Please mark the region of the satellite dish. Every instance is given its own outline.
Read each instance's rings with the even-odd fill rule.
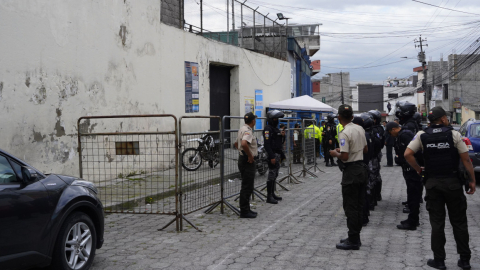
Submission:
[[[388,79],[389,80],[392,78],[389,76]]]

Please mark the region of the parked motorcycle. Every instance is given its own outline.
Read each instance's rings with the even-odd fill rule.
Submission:
[[[209,168],[215,168],[219,163],[219,157],[220,159],[219,150],[219,141],[216,142],[212,136],[208,134],[204,134],[201,138],[197,138],[188,140],[188,142],[197,141],[199,145],[197,148],[189,148],[185,149],[182,153],[182,166],[188,171],[194,171],[200,168],[203,162],[204,161],[208,162]]]
[[[264,148],[263,144],[258,144],[258,155],[255,159],[256,168],[257,172],[261,175],[264,175],[268,170],[268,156]]]

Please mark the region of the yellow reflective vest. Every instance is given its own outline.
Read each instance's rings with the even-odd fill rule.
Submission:
[[[339,123],[336,128],[337,134],[335,137],[337,141],[338,142],[339,142],[338,140],[338,136],[340,132],[344,129],[343,125],[342,125]]]
[[[305,139],[310,139],[315,138],[321,140],[322,136],[321,134],[321,130],[315,125],[311,125],[305,129],[304,134]]]

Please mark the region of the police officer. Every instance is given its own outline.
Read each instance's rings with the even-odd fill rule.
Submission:
[[[304,135],[306,139],[314,139],[315,143],[315,153],[316,157],[320,157],[320,141],[322,138],[322,136],[320,132],[320,128],[319,128],[315,125],[315,121],[308,121],[305,123],[307,127],[304,132]],[[312,161],[309,156],[308,158],[308,162],[306,163],[311,163]]]
[[[362,229],[365,197],[365,190],[367,182],[367,170],[363,162],[363,154],[368,152],[368,148],[365,135],[363,128],[352,123],[353,115],[353,110],[351,106],[347,105],[341,105],[338,110],[338,116],[340,123],[344,126],[344,130],[339,134],[340,144],[340,148],[330,151],[330,155],[339,159],[344,164],[342,180],[341,184],[342,188],[343,205],[345,213],[347,217],[348,238],[342,240],[336,245],[337,249],[350,250],[357,250],[361,247],[360,233]]]
[[[281,131],[277,128],[279,123],[279,119],[284,117],[284,113],[278,110],[274,110],[267,113],[267,125],[263,131],[264,141],[264,147],[268,155],[268,162],[269,170],[267,182],[267,203],[276,204],[278,203],[278,200],[282,200],[282,198],[275,195],[276,178],[278,177],[281,161],[285,159],[285,156],[282,150],[285,137],[286,136],[282,136]]]
[[[395,114],[396,116],[399,120],[399,124],[405,129],[411,130],[416,135],[418,131],[420,131],[417,121],[414,117],[416,110],[416,105],[407,101],[399,101],[396,105],[396,110]]]
[[[408,219],[401,222],[401,224],[396,226],[398,229],[405,230],[416,230],[417,226],[419,226],[419,216],[420,202],[422,194],[422,187],[421,176],[417,174],[415,170],[405,161],[404,154],[410,141],[411,142],[415,135],[410,130],[400,127],[396,122],[391,122],[387,124],[386,128],[391,137],[396,139],[394,145],[396,153],[398,153],[399,159],[399,163],[402,167],[403,174],[407,187],[407,203],[409,210]]]
[[[352,122],[360,126],[364,129],[365,133],[366,140],[367,142],[368,152],[363,154],[363,161],[365,166],[369,166],[373,157],[373,142],[371,136],[371,128],[373,125],[373,119],[368,113],[364,113],[359,116],[355,117]],[[365,226],[369,223],[370,209],[370,205],[373,198],[373,190],[374,182],[370,182],[370,170],[367,171],[369,182],[368,180],[367,185],[365,191],[365,203],[363,208],[364,210],[363,222],[363,226]]]
[[[327,167],[337,166],[338,165],[334,163],[333,157],[330,156],[329,151],[335,149],[335,145],[336,127],[333,114],[329,114],[327,117],[327,122],[324,127],[323,130],[322,137],[324,152],[326,164]]]
[[[458,266],[463,269],[471,269],[470,263],[471,251],[469,247],[469,237],[466,212],[467,208],[467,202],[458,173],[460,160],[470,176],[470,181],[465,188],[467,194],[474,195],[476,188],[476,182],[472,164],[468,154],[468,149],[462,139],[460,134],[451,127],[445,111],[440,107],[435,107],[427,114],[431,124],[425,131],[420,131],[409,145],[405,153],[405,158],[418,174],[424,173],[426,180],[425,184],[426,192],[426,208],[429,212],[431,228],[431,248],[435,258],[428,260],[427,265],[437,269],[446,269],[444,261],[446,257],[444,245],[446,241],[444,232],[446,211],[445,213],[445,204],[448,210],[449,219],[453,229],[458,253],[461,257],[458,261]],[[414,154],[423,149],[425,168],[420,167],[415,159]]]
[[[374,195],[375,199],[374,204],[377,205],[377,201],[381,201],[382,199],[381,193],[383,180],[382,180],[380,172],[381,168],[380,164],[382,159],[383,153],[382,155],[382,150],[385,145],[385,131],[381,124],[381,113],[377,110],[372,110],[368,112],[372,117],[374,121],[374,124],[372,128],[372,134],[374,145],[374,157],[372,160],[373,173],[376,179],[374,190]]]
[[[254,136],[253,129],[256,123],[256,117],[251,111],[244,116],[245,124],[239,129],[236,141],[235,146],[239,151],[238,166],[241,176],[242,182],[240,194],[240,218],[255,218],[258,214],[250,209],[250,198],[254,189],[254,181],[256,170],[254,159],[258,154],[257,145],[257,140]]]
[[[341,123],[338,123],[336,127],[336,137],[335,135],[336,141],[336,145],[339,146],[339,143],[338,136],[343,129],[343,125],[342,127]]]

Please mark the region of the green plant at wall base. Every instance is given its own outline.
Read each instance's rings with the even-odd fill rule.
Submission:
[[[117,177],[121,179],[125,178],[124,177],[123,173],[119,173]]]
[[[131,171],[133,172],[129,172],[127,175],[127,177],[129,177],[133,176],[137,174],[137,171]]]
[[[145,199],[145,203],[148,204],[152,204],[154,201],[153,197],[146,197]]]

